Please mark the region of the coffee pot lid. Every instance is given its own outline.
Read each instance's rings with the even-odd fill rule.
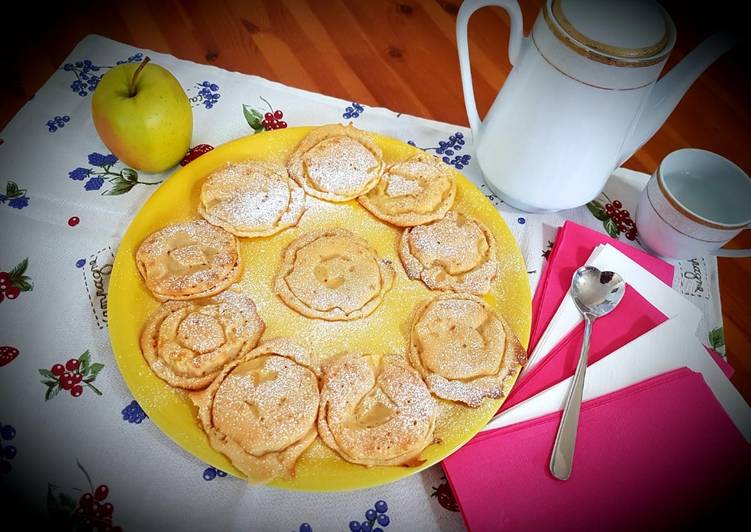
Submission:
[[[556,24],[566,35],[558,35],[566,44],[583,48],[593,54],[610,57],[615,60],[640,61],[651,59],[661,60],[669,52],[674,40],[674,26],[669,16],[661,6],[653,0],[550,0],[550,13]]]

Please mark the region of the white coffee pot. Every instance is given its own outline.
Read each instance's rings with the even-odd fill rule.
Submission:
[[[529,36],[522,36],[522,14],[516,0],[465,0],[459,11],[457,21],[457,40],[465,103],[474,139],[477,160],[490,189],[510,205],[526,211],[545,212],[581,206],[596,197],[613,171],[654,135],[662,125],[695,79],[713,62],[734,44],[734,36],[723,32],[709,37],[658,81],[659,76],[675,43],[676,33],[674,23],[664,9],[653,0],[546,0]],[[483,122],[479,119],[474,98],[468,50],[467,25],[472,12],[486,6],[501,6],[510,16],[509,58],[513,67]]]

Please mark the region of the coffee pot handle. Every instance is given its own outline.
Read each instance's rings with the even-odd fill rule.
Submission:
[[[465,104],[470,126],[476,141],[480,131],[481,121],[477,111],[474,93],[468,47],[467,27],[469,19],[475,11],[487,6],[497,6],[502,8],[508,13],[510,20],[510,34],[508,50],[510,62],[514,67],[521,51],[523,24],[522,15],[517,0],[465,0],[460,7],[457,18],[456,29],[461,77]]]

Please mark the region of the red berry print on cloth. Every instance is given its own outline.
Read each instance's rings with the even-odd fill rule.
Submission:
[[[287,128],[287,122],[283,121],[284,115],[283,110],[275,109],[264,97],[259,98],[265,103],[270,111],[263,112],[248,105],[243,105],[243,112],[248,125],[257,133],[274,129],[280,129]]]
[[[101,391],[92,384],[105,365],[98,363],[91,364],[90,355],[88,350],[76,358],[69,359],[65,364],[59,363],[54,364],[50,369],[38,369],[39,373],[44,378],[41,382],[47,386],[45,402],[54,397],[62,390],[68,392],[73,397],[78,397],[83,394],[84,386],[89,388],[98,395],[102,395]]]
[[[110,494],[109,487],[103,484],[95,488],[90,477],[81,464],[77,462],[79,469],[83,472],[88,483],[88,490],[75,488],[68,493],[63,492],[58,486],[48,483],[47,502],[47,511],[55,530],[99,531],[122,532],[121,526],[113,526],[114,505],[108,499]]]
[[[603,205],[602,201],[594,200],[586,204],[588,209],[596,219],[601,220],[606,231],[612,238],[619,238],[622,233],[629,240],[638,242],[637,238],[638,234],[635,222],[631,219],[629,211],[623,208],[621,201],[617,200],[611,201],[608,196],[603,193],[602,194],[606,201]]]
[[[0,304],[6,299],[11,300],[16,299],[21,293],[33,290],[33,284],[30,278],[25,273],[28,267],[28,258],[26,258],[8,272],[4,271],[0,271]]]
[[[179,164],[182,166],[185,166],[202,155],[214,149],[214,147],[208,144],[199,144],[190,149],[185,156]]]
[[[437,488],[432,486],[433,492],[430,497],[436,497],[440,505],[448,511],[459,512],[459,507],[444,475],[440,478],[444,481]]]
[[[0,367],[6,366],[16,358],[21,352],[16,348],[11,346],[0,346]]]

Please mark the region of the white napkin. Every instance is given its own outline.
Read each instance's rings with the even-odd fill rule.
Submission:
[[[596,246],[586,264],[604,271],[613,271],[618,273],[630,287],[639,293],[661,312],[669,318],[680,316],[684,321],[685,328],[681,334],[689,333],[694,335],[701,319],[701,313],[699,309],[680,294],[662,282],[647,270],[609,244]],[[583,320],[571,297],[567,294],[549,324],[529,358],[525,368],[525,372],[537,364]]]
[[[751,409],[695,336],[687,333],[687,321],[683,315],[666,321],[587,368],[582,400],[592,399],[677,368],[686,367],[702,374],[707,384],[746,440],[751,442]],[[492,420],[483,430],[491,430],[562,410],[573,376],[508,409]]]

